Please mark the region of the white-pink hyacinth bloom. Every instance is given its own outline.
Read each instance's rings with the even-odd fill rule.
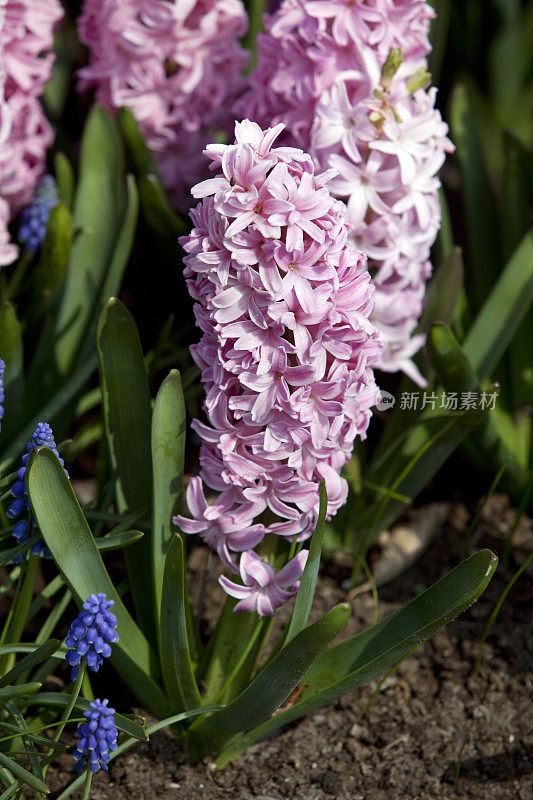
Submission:
[[[258,38],[258,64],[251,77],[250,89],[237,106],[237,113],[263,124],[286,123],[288,131],[287,142],[309,150],[320,168],[334,167],[340,175],[329,184],[332,192],[347,203],[353,243],[367,255],[376,288],[376,303],[372,318],[385,341],[380,368],[386,371],[402,370],[421,385],[425,382],[411,358],[425,341],[423,336],[414,334],[423,306],[426,282],[431,274],[430,251],[440,225],[437,173],[452,146],[446,135],[448,130],[435,106],[436,89],[422,89],[425,80],[412,78],[427,67],[429,23],[435,12],[424,0],[284,0],[274,14],[265,17],[266,33]],[[386,67],[392,49],[401,50],[401,63],[396,72]]]
[[[229,595],[240,600],[235,607],[234,612],[255,611],[261,616],[275,616],[275,610],[296,594],[309,552],[304,550],[290,560],[277,574],[271,565],[264,561],[253,551],[248,551],[243,553],[240,560],[239,569],[242,585],[234,582],[223,576],[219,576],[219,583]]]
[[[44,172],[46,152],[53,140],[53,131],[45,116],[40,100],[45,85],[50,78],[54,57],[52,52],[54,27],[62,17],[63,13],[59,0],[7,0],[4,5],[5,16],[0,31],[0,48],[5,77],[3,102],[0,109],[0,130],[9,125],[9,131],[0,148],[0,194],[8,202],[11,219],[31,202],[35,189]]]
[[[175,205],[187,211],[191,186],[206,175],[201,152],[219,129],[230,131],[233,121],[231,106],[243,86],[241,73],[249,57],[237,42],[247,30],[247,16],[241,0],[176,0],[170,3],[159,0],[85,0],[78,24],[79,36],[90,52],[90,64],[80,71],[80,88],[96,86],[96,100],[111,112],[123,106],[130,108],[158,162],[163,181]]]
[[[236,142],[231,145],[211,145],[205,152],[222,172],[193,188],[193,195],[203,200],[192,212],[193,232],[181,240],[187,253],[185,273],[198,324],[204,336],[192,350],[206,390],[205,412],[208,424],[195,420],[192,425],[203,441],[200,454],[201,480],[218,497],[208,506],[199,480],[191,479],[186,496],[192,519],[178,517],[176,521],[186,533],[199,533],[234,572],[238,570],[232,554],[251,551],[267,533],[301,541],[311,534],[317,521],[320,481],[325,480],[328,498],[328,513],[331,517],[346,500],[348,486],[339,473],[351,454],[356,436],[365,437],[371,411],[379,396],[372,370],[380,356],[381,342],[370,320],[373,293],[365,257],[347,242],[349,229],[344,204],[332,197],[326,185],[334,173],[315,174],[312,157],[297,148],[272,146],[285,126],[264,130],[248,120],[235,126]]]

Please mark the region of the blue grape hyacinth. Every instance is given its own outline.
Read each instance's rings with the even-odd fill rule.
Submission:
[[[27,452],[21,457],[22,465],[18,471],[18,477],[11,488],[11,495],[15,498],[5,513],[8,518],[17,521],[13,528],[12,534],[19,544],[25,542],[33,529],[37,529],[35,520],[31,514],[29,501],[26,488],[25,477],[27,460],[30,452],[36,447],[44,446],[50,448],[58,457],[62,466],[65,464],[59,456],[51,426],[47,423],[40,422],[34,431],[31,440],[27,446]],[[47,558],[51,557],[48,549],[42,538],[33,544],[31,549],[34,554]],[[21,555],[13,559],[16,563],[21,561],[24,556]]]
[[[45,175],[36,191],[31,205],[22,211],[19,230],[19,240],[24,243],[27,249],[32,252],[38,251],[45,237],[51,209],[58,203],[58,192],[56,183],[52,175]]]
[[[4,386],[3,382],[5,370],[5,363],[0,357],[0,432],[1,430],[1,421],[4,415],[4,409],[3,404],[5,395],[4,394]]]
[[[110,707],[107,699],[101,700],[95,699],[83,713],[87,722],[80,725],[74,735],[79,739],[77,747],[72,753],[77,762],[74,769],[79,770],[86,768],[90,769],[92,773],[96,773],[101,768],[107,772],[111,752],[117,750],[117,738],[118,734],[114,719],[115,709]]]
[[[70,680],[75,681],[78,675],[78,667],[84,657],[88,666],[96,673],[105,659],[111,656],[111,644],[118,642],[119,638],[116,628],[117,624],[117,617],[109,610],[114,604],[114,600],[107,600],[105,593],[100,593],[91,595],[84,603],[81,611],[71,625],[65,644],[70,648],[65,655],[66,660],[72,668]]]

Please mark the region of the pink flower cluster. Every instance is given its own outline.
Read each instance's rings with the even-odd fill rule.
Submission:
[[[206,153],[223,172],[193,188],[193,197],[205,199],[191,212],[194,230],[181,241],[187,253],[185,274],[203,337],[192,351],[206,389],[205,411],[208,424],[195,420],[192,425],[203,441],[200,456],[201,476],[190,480],[187,493],[188,508],[194,519],[175,518],[186,533],[199,533],[234,573],[239,571],[232,555],[241,552],[240,569],[245,588],[222,581],[223,588],[240,599],[239,608],[269,613],[294,589],[295,565],[303,569],[305,554],[278,576],[252,552],[268,533],[300,541],[310,537],[317,520],[319,483],[324,478],[328,497],[328,514],[332,516],[346,500],[347,486],[339,471],[350,457],[357,434],[364,439],[373,407],[379,396],[372,370],[381,355],[381,342],[370,320],[373,293],[365,257],[349,244],[345,205],[333,198],[325,185],[334,173],[315,174],[312,158],[297,148],[272,146],[284,128],[283,124],[265,130],[247,120],[235,126],[236,144],[208,146]],[[205,499],[201,482],[218,495],[210,506]]]
[[[386,371],[402,370],[422,386],[425,382],[411,358],[424,342],[424,336],[413,334],[423,307],[426,282],[431,273],[429,254],[440,225],[437,173],[452,146],[447,136],[448,129],[435,107],[436,89],[425,90],[429,23],[435,12],[422,0],[284,0],[276,13],[266,17],[266,34],[259,37],[257,66],[251,77],[251,88],[237,107],[240,115],[270,124],[285,122],[291,135],[290,142],[309,150],[321,168],[334,167],[340,175],[329,185],[333,193],[347,202],[353,243],[367,255],[376,290],[373,318],[385,342],[379,368]]]
[[[237,41],[247,30],[247,17],[241,0],[175,0],[169,3],[158,0],[85,0],[78,26],[80,39],[90,50],[90,65],[80,71],[80,89],[95,85],[97,101],[110,111],[123,107],[130,108],[158,162],[165,185],[174,204],[185,211],[189,206],[191,186],[206,175],[201,152],[219,129],[232,130],[231,105],[243,87],[241,73],[249,57]]]
[[[2,227],[7,216],[6,202],[11,219],[31,202],[35,189],[44,172],[46,151],[53,140],[53,131],[45,116],[40,100],[46,82],[50,79],[53,60],[53,29],[64,13],[58,0],[4,0],[2,7],[3,18],[0,30],[0,58],[3,75],[3,91],[0,104],[0,194],[5,202],[0,204],[0,215]],[[5,233],[1,233],[0,238],[5,245]]]

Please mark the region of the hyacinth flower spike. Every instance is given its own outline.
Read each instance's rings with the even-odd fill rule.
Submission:
[[[119,637],[116,630],[117,618],[110,610],[114,604],[114,600],[107,600],[105,593],[91,594],[84,603],[81,611],[71,625],[65,644],[69,649],[65,656],[67,663],[72,667],[71,674],[71,680],[76,681],[79,672],[78,667],[83,660],[92,671],[97,672],[105,659],[110,657],[112,650],[111,645],[119,641]]]
[[[54,178],[50,175],[46,175],[42,180],[36,192],[31,205],[22,211],[19,230],[19,238],[26,246],[29,252],[34,252],[39,249],[45,237],[51,210],[58,204],[58,190]]]
[[[14,499],[6,511],[6,516],[12,520],[17,520],[13,528],[12,534],[19,544],[26,542],[34,527],[36,531],[36,523],[30,511],[29,501],[26,489],[25,478],[27,460],[31,451],[36,447],[47,447],[52,450],[59,459],[62,466],[65,464],[59,456],[51,426],[47,423],[40,422],[37,426],[27,447],[27,452],[23,455],[21,460],[22,464],[17,474],[17,479],[11,487],[11,494]],[[31,546],[32,554],[50,559],[50,554],[42,537]],[[22,561],[22,555],[13,560],[17,562]],[[69,473],[65,470],[67,477]]]
[[[84,713],[86,722],[80,725],[74,735],[79,741],[72,755],[76,761],[75,770],[80,771],[86,769],[86,778],[82,800],[88,800],[93,775],[101,769],[107,772],[111,753],[117,750],[117,743],[118,733],[115,722],[115,709],[109,706],[109,700],[95,699]]]

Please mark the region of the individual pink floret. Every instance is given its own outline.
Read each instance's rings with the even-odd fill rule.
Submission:
[[[289,599],[296,594],[308,555],[308,550],[303,550],[292,559],[277,573],[271,565],[264,561],[254,551],[247,551],[242,553],[239,566],[240,575],[243,585],[238,584],[223,576],[219,576],[219,582],[228,595],[240,599],[233,610],[238,613],[244,611],[252,612],[256,611],[261,616],[274,616],[276,609],[280,607]]]
[[[258,64],[251,76],[249,92],[237,104],[237,113],[263,124],[287,124],[286,142],[308,149],[321,169],[335,168],[339,176],[328,184],[332,192],[347,203],[353,244],[367,255],[376,288],[376,303],[372,318],[383,338],[384,348],[379,368],[388,371],[402,370],[422,386],[426,382],[411,359],[424,342],[424,336],[414,334],[423,307],[426,281],[431,276],[430,251],[440,226],[439,183],[436,175],[452,147],[439,112],[435,109],[436,89],[426,89],[423,73],[427,65],[429,23],[435,12],[424,0],[376,0],[369,2],[346,0],[284,0],[274,14],[265,16],[265,34],[258,37]],[[396,51],[394,68],[388,57]]]
[[[178,517],[174,520],[187,533],[198,533],[220,556],[227,567],[236,572],[235,554],[255,548],[267,533],[302,542],[312,534],[318,517],[320,481],[325,480],[330,517],[346,502],[347,484],[339,472],[351,455],[356,437],[365,437],[372,409],[379,397],[372,370],[381,355],[381,344],[371,320],[373,290],[364,257],[348,243],[349,228],[344,204],[332,197],[326,185],[335,171],[316,175],[311,157],[298,148],[273,146],[277,137],[283,134],[284,125],[264,130],[247,120],[236,124],[234,145],[211,145],[205,150],[218,174],[192,188],[194,196],[203,200],[190,212],[195,228],[181,242],[187,252],[185,273],[202,339],[191,349],[207,394],[204,407],[207,422],[193,421],[193,427],[202,440],[200,478],[192,478],[186,495],[192,519]],[[202,488],[202,482],[216,496],[209,506]]]
[[[201,156],[202,150],[220,129],[229,131],[232,125],[231,106],[243,87],[242,73],[249,56],[238,43],[247,28],[247,16],[241,0],[180,0],[176,3],[157,0],[85,0],[78,25],[80,39],[90,50],[90,64],[80,71],[80,89],[96,87],[96,100],[112,113],[122,107],[130,108],[158,162],[163,181],[175,205],[184,210],[188,209],[190,187],[206,175],[205,163]]]

